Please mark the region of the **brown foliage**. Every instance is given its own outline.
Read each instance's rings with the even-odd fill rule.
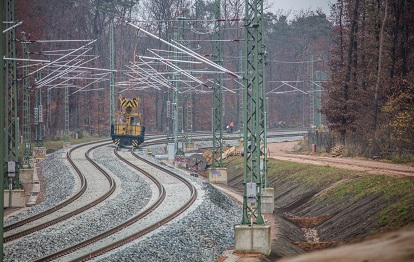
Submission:
[[[412,83],[414,76],[412,59],[414,55],[414,50],[408,48],[409,44],[413,44],[413,38],[409,36],[414,34],[414,21],[412,14],[414,10],[414,4],[408,0],[391,1],[387,13],[385,13],[385,0],[376,2],[362,1],[355,16],[354,9],[358,0],[344,0],[339,2],[334,6],[336,10],[334,34],[335,43],[334,56],[331,62],[331,82],[327,88],[327,96],[322,109],[332,129],[346,133],[359,136],[372,141],[373,150],[370,154],[377,154],[384,150],[396,150],[396,141],[405,141],[405,144],[399,143],[398,148],[408,150],[413,150],[414,141],[412,121],[413,113],[412,106]],[[383,41],[382,62],[380,58],[380,46]],[[383,38],[380,31],[385,20]],[[349,55],[349,59],[344,58],[344,54]],[[340,13],[340,8],[345,9]],[[383,19],[386,14],[388,19]],[[376,116],[378,112],[378,122]]]

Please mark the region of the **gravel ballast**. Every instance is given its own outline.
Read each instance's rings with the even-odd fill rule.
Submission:
[[[26,209],[26,210],[11,216],[5,218],[4,225],[7,226],[29,217],[35,215],[53,207],[71,196],[76,189],[75,182],[76,184],[75,178],[76,174],[72,171],[66,158],[66,151],[62,149],[49,155],[43,160],[40,163],[43,179],[45,182],[45,187],[46,193],[42,202]]]
[[[142,209],[150,199],[151,195],[148,184],[141,178],[135,174],[125,165],[120,163],[113,155],[113,148],[109,147],[105,147],[93,151],[93,157],[99,163],[117,175],[120,182],[118,186],[122,186],[122,191],[115,197],[98,206],[98,208],[94,208],[62,223],[57,224],[46,229],[5,245],[5,261],[32,261],[46,255],[51,254],[85,240],[97,234],[105,231],[134,215]],[[64,169],[68,167],[61,161],[53,164],[59,166],[57,169]],[[46,184],[62,183],[60,179],[50,180],[45,180]],[[54,193],[59,195],[59,192],[46,191],[47,195]],[[48,169],[43,172],[48,174]]]
[[[236,204],[229,198],[207,183],[203,182],[198,178],[194,178],[178,170],[176,171],[199,185],[204,191],[201,204],[189,213],[161,228],[156,232],[123,248],[118,249],[97,260],[104,261],[213,261],[225,251],[234,245],[234,225],[239,224],[242,216],[241,207]],[[74,218],[18,240],[4,245],[5,261],[32,261],[84,240],[108,229],[135,214],[146,204],[151,196],[150,188],[147,183],[136,175],[132,175],[129,168],[119,162],[113,155],[113,147],[109,146],[93,151],[92,156],[103,166],[115,174],[123,189],[117,195],[99,206]],[[65,199],[72,194],[75,189],[75,175],[68,166],[68,162],[62,159],[65,153],[62,149],[41,162],[46,189],[45,201],[7,220],[8,223],[34,214],[49,208]],[[156,158],[145,156],[156,162]],[[139,153],[145,155],[144,151]]]
[[[242,209],[237,204],[215,188],[209,184],[200,181],[203,185],[203,189],[205,193],[202,204],[195,210],[178,221],[167,226],[158,233],[151,236],[120,250],[108,255],[95,259],[95,261],[191,261],[197,262],[208,261],[213,261],[225,251],[234,245],[234,225],[239,224],[242,216]]]

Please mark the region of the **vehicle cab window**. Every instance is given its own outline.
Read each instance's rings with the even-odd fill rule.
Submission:
[[[119,124],[126,124],[126,120],[124,115],[120,115],[118,121]]]

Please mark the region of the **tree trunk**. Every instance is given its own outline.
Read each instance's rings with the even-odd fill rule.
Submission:
[[[349,38],[348,54],[347,63],[347,67],[344,84],[343,97],[344,101],[341,124],[342,124],[341,136],[343,144],[345,141],[347,118],[348,108],[347,103],[349,99],[349,85],[352,68],[352,60],[355,35],[356,27],[357,29],[358,16],[359,0],[356,0],[353,12],[353,14],[351,30]]]
[[[377,125],[378,112],[379,102],[379,91],[381,78],[382,68],[382,58],[384,39],[384,31],[388,13],[388,0],[385,0],[385,8],[383,21],[381,26],[379,46],[378,65],[377,77],[376,82],[375,88],[374,103],[373,122],[372,129],[373,135],[372,137],[374,141],[372,145],[374,147],[372,151],[373,155],[375,153],[376,149],[375,133]]]

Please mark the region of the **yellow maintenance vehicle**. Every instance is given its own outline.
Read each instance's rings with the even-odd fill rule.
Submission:
[[[141,113],[133,112],[132,111],[133,108],[137,108],[139,104],[139,97],[133,98],[132,100],[126,98],[120,93],[119,98],[121,107],[121,111],[116,115],[115,123],[111,125],[111,136],[114,143],[119,150],[121,147],[132,146],[134,150],[136,148],[144,142],[145,131],[145,127],[141,125],[143,119]]]

